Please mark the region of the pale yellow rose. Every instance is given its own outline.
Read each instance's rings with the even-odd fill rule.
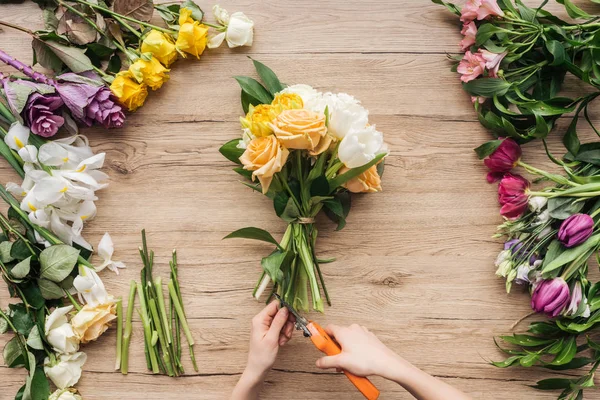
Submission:
[[[265,104],[260,104],[255,107],[250,105],[248,113],[245,117],[240,117],[240,121],[243,128],[249,129],[254,136],[259,137],[271,135],[273,131],[270,124],[278,115],[283,110],[281,106],[276,106]]]
[[[178,54],[172,37],[157,30],[152,29],[145,37],[142,42],[141,49],[141,53],[150,53],[161,62],[164,66],[169,67],[177,58]]]
[[[287,160],[289,152],[286,148],[281,145],[275,136],[271,135],[256,138],[250,141],[245,151],[240,158],[240,160],[244,166],[244,169],[253,171],[252,178],[256,178],[260,181],[263,193],[267,193],[275,173],[280,172]]]
[[[278,93],[275,97],[271,104],[274,106],[282,106],[283,110],[294,109],[300,109],[304,107],[303,101],[301,97],[297,94],[293,93]]]
[[[138,108],[143,105],[148,94],[147,85],[138,83],[131,73],[128,71],[122,71],[117,74],[110,87],[111,91],[118,99],[120,103],[127,107],[129,111],[134,111]]]
[[[325,115],[317,113],[304,109],[293,109],[291,110],[285,110],[280,113],[270,126],[277,137],[284,146],[289,149],[303,149],[311,151],[315,150],[324,137],[326,141],[327,129],[325,123]]]
[[[129,70],[138,83],[143,83],[150,87],[153,91],[159,89],[169,78],[169,69],[165,68],[154,56],[148,61],[140,57],[137,61],[130,65]]]
[[[84,344],[97,339],[98,337],[108,329],[110,322],[116,319],[116,304],[113,302],[103,304],[99,304],[95,306],[85,305],[71,320],[71,324],[75,333],[82,343]]]
[[[351,192],[356,193],[370,193],[382,191],[381,183],[381,179],[377,171],[377,167],[378,166],[374,165],[364,172],[358,176],[346,182],[343,186]],[[349,170],[346,166],[339,170],[339,174],[343,174]]]
[[[192,12],[190,9],[182,8],[180,10],[179,22],[180,26],[178,36],[175,45],[177,50],[185,57],[185,53],[191,54],[197,58],[202,54],[206,47],[208,39],[208,28],[199,22],[191,18]]]

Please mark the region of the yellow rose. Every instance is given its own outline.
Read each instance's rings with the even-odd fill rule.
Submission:
[[[381,180],[378,174],[376,164],[358,176],[346,182],[343,186],[351,192],[356,193],[369,193],[382,191],[381,184]],[[343,174],[349,170],[346,166],[339,170],[339,174]]]
[[[245,118],[240,116],[240,120],[242,127],[249,129],[255,137],[259,137],[271,135],[273,131],[270,124],[278,115],[282,110],[282,106],[274,106],[266,104],[260,104],[255,107],[250,104],[249,110]]]
[[[300,109],[304,107],[303,101],[301,97],[294,93],[278,93],[272,102],[272,106],[276,106],[280,105],[284,110],[291,109]]]
[[[258,178],[261,184],[263,194],[267,193],[272,180],[275,173],[280,172],[287,160],[289,152],[286,148],[281,145],[275,136],[271,135],[255,138],[249,143],[245,151],[240,158],[240,160],[244,166],[244,169],[253,171],[252,179]]]
[[[123,71],[117,74],[110,87],[113,94],[118,98],[120,102],[127,107],[129,111],[134,111],[138,108],[143,105],[148,94],[147,85],[138,83],[129,71]]]
[[[142,42],[141,49],[141,53],[147,53],[149,52],[164,65],[168,68],[177,58],[177,51],[172,37],[157,30],[151,30],[145,37]]]
[[[154,56],[148,62],[142,58],[140,58],[129,67],[129,70],[138,83],[143,83],[150,87],[153,91],[159,89],[169,78],[169,69],[165,68]]]
[[[181,8],[179,20],[180,27],[175,47],[185,57],[184,52],[199,58],[205,49],[207,43],[208,29],[205,25],[201,24],[191,18],[192,11],[186,8]]]
[[[86,305],[71,319],[71,324],[76,335],[80,340],[84,344],[97,339],[98,337],[108,329],[110,322],[116,319],[116,307],[115,303],[108,303],[94,306]]]
[[[315,150],[323,138],[327,141],[327,131],[324,114],[320,114],[304,109],[293,109],[291,110],[285,110],[281,112],[270,126],[277,137],[286,148],[293,149],[305,149],[311,151]]]

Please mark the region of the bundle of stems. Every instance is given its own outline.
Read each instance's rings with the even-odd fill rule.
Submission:
[[[170,263],[170,278],[167,284],[167,294],[170,306],[167,313],[163,283],[161,277],[153,278],[154,252],[148,250],[145,230],[142,230],[142,246],[139,250],[143,265],[141,272],[141,283],[131,282],[125,325],[121,332],[119,328],[120,322],[117,327],[119,337],[117,341],[117,354],[116,369],[120,368],[123,375],[128,373],[128,357],[132,328],[131,328],[136,291],[138,295],[140,306],[138,310],[144,329],[145,355],[148,369],[155,373],[161,373],[170,376],[178,376],[185,373],[181,359],[182,350],[181,329],[186,337],[194,370],[198,372],[194,349],[194,341],[189,328],[183,305],[178,278],[177,255],[174,249]],[[122,321],[122,306],[117,319]]]

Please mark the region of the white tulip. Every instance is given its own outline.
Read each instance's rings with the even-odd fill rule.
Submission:
[[[300,96],[303,100],[304,108],[317,113],[323,113],[326,105],[323,98],[323,94],[319,92],[312,87],[308,85],[304,84],[298,84],[290,86],[283,89],[280,93],[292,94],[296,94]]]
[[[87,355],[81,352],[70,354],[63,354],[58,356],[54,363],[47,357],[44,362],[44,371],[46,375],[54,384],[58,389],[65,389],[74,386],[80,379],[82,371],[82,367],[86,361]]]
[[[18,151],[27,145],[30,133],[30,129],[26,127],[18,122],[12,124],[4,138],[5,143],[13,150]]]
[[[65,389],[59,389],[52,393],[48,399],[49,400],[82,400],[82,396],[78,395],[76,389],[72,388],[69,388]]]
[[[88,304],[92,306],[109,303],[113,298],[108,294],[102,281],[96,272],[93,270],[81,265],[79,267],[79,275],[74,280],[73,285],[77,291],[79,296]]]
[[[99,256],[103,259],[103,263],[97,267],[96,266],[96,271],[99,272],[106,267],[110,270],[114,272],[118,275],[119,274],[118,269],[124,268],[126,267],[124,263],[119,261],[113,261],[112,256],[114,252],[114,245],[112,240],[109,234],[105,233],[100,242],[97,248],[97,252]]]
[[[68,321],[66,316],[73,308],[73,306],[65,306],[67,307],[56,308],[51,314],[46,317],[45,326],[45,330],[47,341],[53,348],[56,353],[72,353],[78,351],[79,347],[79,342],[73,330],[71,325]]]
[[[358,130],[354,130],[348,133],[341,141],[338,150],[338,156],[347,168],[355,168],[363,166],[371,161],[380,154],[389,152],[383,140],[383,134],[375,129],[375,125],[370,125]]]

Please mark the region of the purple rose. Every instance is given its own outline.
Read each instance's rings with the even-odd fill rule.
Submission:
[[[586,241],[593,233],[594,221],[588,214],[575,214],[564,220],[559,229],[558,234],[558,239],[564,246],[568,248],[576,246]]]
[[[64,124],[65,120],[60,114],[62,114],[62,108],[64,104],[61,98],[56,94],[42,94],[35,92],[29,96],[26,106],[23,111],[23,117],[27,126],[31,129],[32,133],[44,137],[50,137],[55,135],[59,129]]]
[[[539,313],[543,312],[550,317],[554,318],[560,314],[569,302],[570,296],[569,286],[564,279],[559,277],[559,278],[544,280],[538,283],[532,295],[531,304],[533,310]]]

